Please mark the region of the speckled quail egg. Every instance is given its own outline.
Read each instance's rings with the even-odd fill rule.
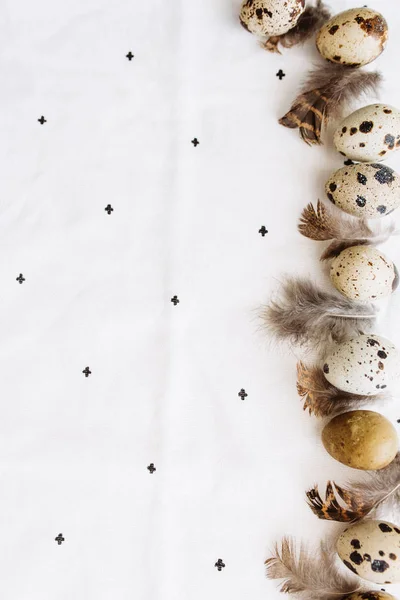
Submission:
[[[400,377],[400,352],[392,342],[383,337],[371,334],[363,334],[336,345],[325,358],[323,368],[325,378],[338,389],[351,393],[368,396],[387,391]]]
[[[400,146],[400,111],[395,107],[383,104],[372,104],[357,110],[344,119],[334,134],[334,145],[341,154],[352,160],[363,162],[374,162],[382,160],[387,157],[390,152],[397,150]]]
[[[368,64],[378,57],[384,49],[388,36],[388,26],[383,16],[374,10],[364,7],[344,11],[331,18],[319,31],[316,42],[318,50],[324,58],[334,63],[350,66],[360,66]]]
[[[347,596],[346,595],[346,600],[396,600],[395,597],[388,593],[381,590],[372,590],[367,592],[363,591],[355,592]]]
[[[398,284],[398,273],[395,264],[375,247],[359,245],[347,248],[331,261],[330,277],[333,284],[343,295],[353,300],[364,302],[374,301],[389,296],[396,288]]]
[[[339,556],[343,562],[352,572],[369,581],[379,584],[387,584],[400,582],[400,527],[386,521],[374,520],[365,520],[346,528],[338,538],[336,546]]]
[[[341,414],[332,419],[324,428],[322,432],[322,442],[326,450],[334,459],[347,466],[361,470],[379,470],[389,465],[395,457],[398,451],[398,439],[396,431],[391,422],[379,413],[366,410],[357,410]]]
[[[360,218],[378,218],[389,214],[400,205],[400,176],[390,167],[374,163],[372,164],[356,164],[343,167],[334,173],[327,182],[325,187],[326,193],[331,202],[347,213]]]
[[[305,8],[305,0],[275,0],[245,0],[242,5],[240,13],[240,22],[248,31],[260,37],[282,35],[294,27]]]

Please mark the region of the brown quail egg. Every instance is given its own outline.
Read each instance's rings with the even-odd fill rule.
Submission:
[[[323,368],[325,378],[338,389],[354,394],[367,396],[386,391],[400,378],[400,353],[392,342],[383,337],[371,334],[363,334],[336,345],[325,358]]]
[[[240,13],[240,22],[248,31],[260,37],[282,35],[294,27],[305,8],[305,0],[275,0],[245,0],[242,5]]]
[[[341,154],[354,161],[367,162],[376,162],[382,160],[400,147],[400,111],[395,107],[383,104],[372,104],[357,110],[344,119],[334,134],[334,145]]]
[[[362,578],[377,584],[387,584],[400,582],[400,527],[386,521],[374,520],[364,520],[345,529],[339,537],[336,546],[339,557],[350,570]]]
[[[317,47],[322,56],[331,62],[349,66],[360,66],[368,64],[378,57],[384,49],[388,36],[388,26],[383,16],[374,10],[364,7],[344,11],[338,14],[323,25],[317,36]]]
[[[373,411],[363,410],[357,410],[341,414],[333,418],[324,428],[322,432],[322,442],[327,452],[337,461],[352,468],[363,470],[378,470],[384,468],[392,462],[398,451],[398,438],[394,426],[381,414]]]
[[[331,202],[347,213],[360,218],[378,218],[389,214],[400,205],[400,177],[394,170],[381,164],[372,164],[356,164],[343,167],[334,173],[327,182],[325,187],[326,193]]]
[[[347,248],[331,261],[330,277],[333,284],[343,295],[353,300],[364,302],[374,301],[389,296],[396,288],[398,284],[398,273],[395,264],[375,247],[359,245]]]

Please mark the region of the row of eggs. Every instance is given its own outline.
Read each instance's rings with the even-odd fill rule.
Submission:
[[[325,359],[323,371],[327,381],[341,390],[366,396],[385,391],[400,376],[400,354],[391,342],[377,336],[365,335],[338,345]],[[379,469],[388,465],[394,458],[398,450],[397,434],[392,424],[379,413],[362,410],[348,412],[334,418],[323,430],[322,441],[328,452],[340,462],[359,469]],[[387,584],[400,581],[400,528],[389,522],[372,520],[358,523],[344,530],[337,542],[337,552],[346,567],[359,576],[377,584]],[[388,214],[400,205],[400,185],[398,175],[392,170],[377,164],[348,166],[336,172],[327,183],[326,188],[329,199],[340,208],[354,216],[373,218]],[[317,48],[326,59],[346,65],[364,65],[375,59],[383,49],[387,38],[387,26],[383,17],[374,11],[366,8],[349,10],[335,17],[323,26],[317,36]],[[334,141],[337,150],[352,160],[375,163],[400,146],[400,112],[392,107],[381,105],[373,105],[359,110],[348,117],[335,132]],[[374,247],[355,246],[344,251],[331,264],[331,277],[334,284],[344,295],[359,300],[375,299],[390,293],[397,282],[396,267]],[[289,0],[284,3],[271,0],[247,0],[242,4],[241,21],[251,32],[263,35],[281,35],[294,26],[306,6],[304,0]],[[355,592],[348,599],[374,598],[378,600],[394,600],[392,596],[383,591],[367,594]]]
[[[396,382],[400,377],[400,353],[393,343],[383,337],[371,334],[364,334],[336,345],[325,357],[322,370],[326,380],[338,390],[360,396],[375,396],[392,391]],[[356,469],[375,470],[386,467],[395,457],[398,451],[398,439],[396,430],[388,420],[378,413],[367,410],[357,410],[341,414],[333,418],[324,428],[322,434],[322,443],[329,454],[341,463]]]
[[[316,39],[316,46],[322,57],[330,62],[345,66],[358,67],[368,64],[377,58],[384,50],[388,37],[388,28],[386,19],[378,12],[365,6],[344,11],[331,18],[318,31]],[[283,35],[295,27],[305,9],[305,0],[252,0],[243,0],[239,18],[242,24],[248,31],[260,37]]]

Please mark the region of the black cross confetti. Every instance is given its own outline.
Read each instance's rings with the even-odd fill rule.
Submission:
[[[198,147],[196,146],[200,144],[198,143],[200,143],[196,137],[190,142],[195,146],[193,147]]]
[[[42,125],[48,121],[43,117],[45,116],[41,116],[38,120],[38,122]]]
[[[65,539],[62,534],[63,533],[59,533],[57,537],[56,536],[55,541],[57,541],[57,544],[60,545],[65,541]]]
[[[217,562],[216,562],[214,566],[220,571],[225,567],[225,565],[222,559],[220,557]]]
[[[88,377],[91,373],[90,369],[88,368],[90,367],[86,367],[82,372],[84,375],[85,373],[85,377]]]
[[[126,56],[130,62],[134,57],[134,56],[130,50]]]
[[[114,210],[109,203],[105,208],[105,211],[110,215],[113,210]]]
[[[259,232],[262,236],[263,238],[268,232],[268,231],[265,227],[264,225],[260,228]]]
[[[171,302],[176,306],[180,301],[176,295],[171,298]]]
[[[21,273],[16,279],[21,285],[25,280],[25,279]]]
[[[155,465],[154,467],[154,463],[152,463],[146,468],[149,470],[150,474],[153,474],[156,470]]]
[[[243,401],[248,395],[244,389],[242,388],[238,394],[238,395],[241,399]]]
[[[278,72],[277,74],[276,72],[276,76],[280,78],[278,79],[282,80],[283,77],[285,77],[285,74],[281,69]]]

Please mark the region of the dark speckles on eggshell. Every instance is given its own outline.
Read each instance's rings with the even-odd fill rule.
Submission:
[[[377,354],[378,354],[379,358],[384,359],[388,358],[387,357],[387,353],[385,351],[381,350],[379,350]]]
[[[323,367],[323,371],[325,374],[329,374],[329,366],[326,362]]]
[[[364,207],[366,205],[366,201],[367,202],[365,197],[358,195],[356,199],[356,204],[360,207]]]
[[[389,567],[389,565],[386,561],[382,560],[375,560],[371,562],[371,570],[375,572],[382,573],[386,571]]]
[[[339,27],[338,25],[336,25],[332,26],[329,30],[329,32],[332,36],[333,35],[338,31]]]
[[[256,14],[258,18],[258,19],[262,19],[263,17],[263,10],[262,8],[258,8],[257,10],[256,8]]]
[[[374,178],[381,184],[388,184],[392,183],[395,179],[394,175],[394,171],[390,167],[384,166],[378,164],[374,164],[370,166],[374,167],[372,168],[376,168],[380,169],[375,173]]]
[[[333,183],[330,183],[329,188],[331,192],[332,192],[336,191],[337,187],[336,183],[335,182],[331,182]]]
[[[390,559],[394,561],[398,559],[397,558],[396,554],[392,553],[390,553],[389,556]]]
[[[360,132],[366,134],[371,132],[372,130],[374,125],[372,121],[364,121],[360,124],[359,128]]]
[[[357,175],[357,180],[360,184],[365,185],[366,185],[368,180],[366,176],[363,174],[358,172]]]
[[[353,563],[357,565],[361,565],[363,561],[364,560],[362,555],[358,552],[356,550],[352,552],[349,557],[352,562]]]
[[[386,523],[379,523],[379,528],[382,532],[389,533],[393,531],[392,527],[391,527]]]
[[[377,212],[379,212],[381,214],[385,214],[387,209],[388,208],[384,205],[379,205],[377,208]]]
[[[351,136],[356,134],[358,130],[357,127],[351,127],[350,132],[350,134]]]
[[[387,145],[390,150],[394,148],[395,144],[395,137],[391,134],[386,134],[384,140],[385,145]]]
[[[361,548],[361,544],[359,540],[357,539],[352,539],[351,542],[350,541],[352,547],[356,549],[360,549]]]
[[[387,109],[387,108],[382,111],[386,114],[391,114],[392,112],[392,110],[391,109]]]

